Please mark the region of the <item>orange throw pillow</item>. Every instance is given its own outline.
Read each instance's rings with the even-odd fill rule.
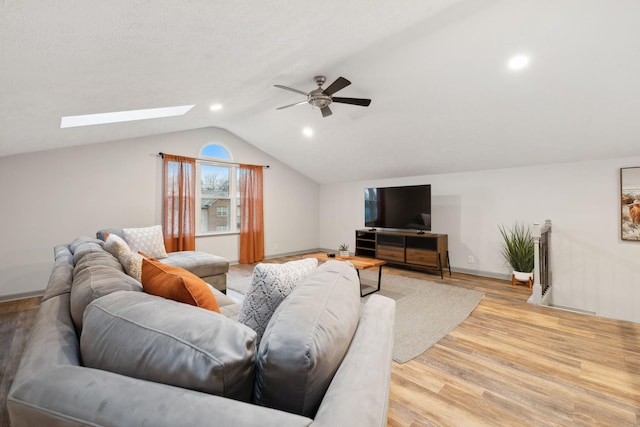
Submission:
[[[142,270],[141,281],[144,289],[147,293],[214,311],[221,313],[216,299],[206,283],[203,280],[192,273],[179,267],[167,265],[156,260],[144,258],[142,262]]]

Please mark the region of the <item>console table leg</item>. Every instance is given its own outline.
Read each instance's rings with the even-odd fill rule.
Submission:
[[[379,291],[380,291],[381,287],[381,283],[382,265],[379,266],[378,279],[377,288],[374,288],[374,290],[365,294],[363,294],[362,288],[362,284],[360,278],[360,274],[358,269],[356,269],[358,276],[360,284],[360,291],[361,297],[363,297]]]

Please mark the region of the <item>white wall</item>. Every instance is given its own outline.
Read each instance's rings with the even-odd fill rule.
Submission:
[[[416,184],[432,184],[432,231],[449,235],[450,261],[454,269],[488,276],[505,277],[511,272],[500,255],[499,223],[509,225],[518,220],[531,224],[551,219],[553,224],[552,241],[553,304],[593,312],[602,316],[640,322],[640,277],[639,273],[640,243],[620,240],[620,193],[619,168],[640,165],[640,157],[589,162],[439,175],[322,185],[320,189],[320,223],[319,242],[321,247],[334,248],[343,240],[355,246],[354,230],[364,226],[363,189],[367,187]],[[466,262],[469,255],[476,257],[474,265]]]
[[[237,162],[270,165],[264,172],[265,220],[265,255],[269,257],[317,247],[318,199],[318,185],[229,132],[217,127],[194,130],[0,158],[0,223],[4,226],[0,244],[0,298],[36,292],[45,288],[53,261],[53,246],[69,242],[79,236],[94,236],[97,230],[104,227],[138,227],[161,223],[162,162],[159,152],[195,157],[205,144],[215,142],[227,147]],[[227,257],[232,262],[237,262],[239,255],[237,234],[196,238],[196,249]]]
[[[267,257],[320,247],[336,249],[343,241],[355,248],[354,230],[363,227],[363,188],[372,186],[430,183],[432,187],[433,232],[448,233],[451,264],[454,269],[490,276],[506,277],[509,271],[499,254],[498,223],[510,224],[516,220],[532,223],[551,219],[553,223],[552,260],[554,304],[593,312],[603,316],[640,322],[640,276],[636,272],[640,255],[640,242],[627,242],[620,239],[619,167],[640,166],[640,157],[535,167],[342,183],[320,186],[225,130],[213,128],[195,130],[0,158],[0,223],[4,226],[0,244],[0,297],[40,291],[46,286],[53,258],[53,247],[81,235],[93,236],[97,229],[109,226],[144,226],[161,223],[161,189],[162,165],[158,151],[195,157],[204,144],[215,142],[225,145],[239,162],[272,165],[265,172],[265,250]],[[238,260],[238,236],[234,235],[197,238],[197,249],[222,255],[234,262]],[[469,254],[475,257],[475,264],[467,264]]]

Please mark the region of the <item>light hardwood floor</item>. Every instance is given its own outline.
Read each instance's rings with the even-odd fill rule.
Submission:
[[[388,426],[409,427],[438,426],[640,426],[640,324],[609,319],[527,304],[528,291],[526,287],[513,287],[509,282],[456,273],[441,280],[438,275],[384,267],[383,276],[391,273],[485,291],[485,296],[469,318],[440,341],[415,359],[404,364],[392,363]],[[37,300],[0,304],[0,363],[2,378],[0,385],[0,426],[8,426],[5,405],[6,393],[33,319]],[[229,273],[229,281],[251,275],[253,265],[233,265]],[[300,257],[282,257],[269,262],[283,262]]]

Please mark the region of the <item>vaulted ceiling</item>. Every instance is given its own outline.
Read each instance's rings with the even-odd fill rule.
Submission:
[[[158,0],[70,1],[0,0],[0,156],[212,126],[225,128],[319,183],[432,174],[640,155],[640,2],[636,0],[435,0],[264,1]],[[281,110],[275,108],[304,100],[303,95],[273,87],[277,83],[307,92],[315,88],[314,75],[326,75],[328,84],[342,75],[353,83],[335,96],[372,98],[371,107],[331,104],[333,115],[324,119],[317,109],[305,104]],[[196,104],[185,116],[67,129],[60,129],[61,116],[184,105]],[[515,54],[526,54],[530,59],[528,67],[514,72],[505,64]],[[304,126],[314,129],[312,138],[302,135]],[[224,105],[215,113],[208,108],[216,102]]]

